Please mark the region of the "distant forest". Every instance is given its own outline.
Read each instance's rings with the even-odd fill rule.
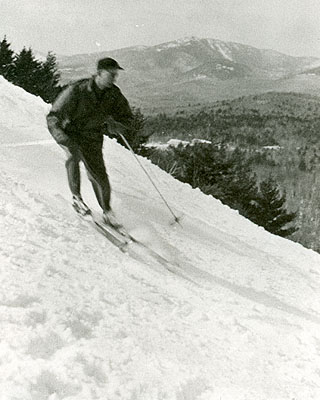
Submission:
[[[271,92],[266,94],[244,97],[230,101],[219,101],[209,108],[204,107],[195,113],[191,111],[179,111],[172,115],[168,115],[164,113],[154,116],[150,116],[146,121],[144,130],[161,140],[174,137],[184,140],[195,137],[209,140],[220,143],[225,141],[234,145],[257,146],[270,146],[279,145],[283,142],[290,141],[293,137],[302,144],[313,144],[319,141],[320,135],[320,121],[319,117],[320,105],[320,98],[315,96],[292,93],[277,93]]]
[[[146,118],[144,129],[147,135],[152,134],[152,142],[165,143],[168,139],[175,138],[190,142],[195,138],[209,141],[220,149],[225,149],[229,154],[240,153],[246,161],[248,168],[256,175],[257,185],[271,178],[280,191],[286,198],[285,206],[289,212],[296,213],[295,225],[296,231],[291,234],[290,238],[301,243],[307,247],[320,251],[320,128],[320,97],[294,93],[281,93],[272,92],[264,94],[242,97],[234,100],[217,102],[210,106],[199,109],[195,112],[184,110],[168,115],[164,113]],[[159,160],[159,150],[153,149],[153,160]]]
[[[52,102],[62,88],[59,84],[60,74],[59,74],[55,55],[50,52],[47,54],[46,59],[42,61],[36,58],[31,48],[23,48],[19,53],[15,53],[11,48],[11,44],[7,39],[5,35],[0,44],[0,74],[9,81],[16,85],[21,87],[30,93],[42,97],[43,100],[47,102]]]

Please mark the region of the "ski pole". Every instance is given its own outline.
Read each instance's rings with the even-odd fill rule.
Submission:
[[[167,207],[174,218],[174,221],[181,225],[180,222],[180,218],[176,216],[166,200],[152,179],[150,175],[146,169],[144,167],[134,152],[132,148],[124,136],[120,132],[119,135],[125,144],[136,160],[149,179],[152,184]]]

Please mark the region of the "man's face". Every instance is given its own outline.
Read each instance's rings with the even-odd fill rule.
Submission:
[[[118,75],[118,69],[116,68],[112,68],[105,70],[103,69],[98,71],[97,79],[97,83],[100,88],[102,88],[111,87],[115,82]]]

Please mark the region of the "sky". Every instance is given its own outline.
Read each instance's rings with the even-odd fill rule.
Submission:
[[[52,51],[56,54],[68,55],[110,50],[137,45],[153,45],[190,36],[219,39],[225,41],[233,41],[258,47],[277,50],[291,55],[320,57],[320,0],[235,0],[72,0],[0,0],[0,38],[6,35],[14,50],[18,51],[24,46],[43,52]]]

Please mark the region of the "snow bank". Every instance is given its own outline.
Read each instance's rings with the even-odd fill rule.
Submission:
[[[50,105],[45,103],[40,97],[34,96],[23,89],[10,83],[0,75],[0,109],[1,113],[0,120],[0,144],[5,143],[9,143],[22,141],[25,139],[30,141],[30,138],[39,139],[43,139],[43,137],[47,137],[47,130],[45,116],[48,112],[50,108]]]
[[[149,232],[148,241],[173,262],[178,274],[170,273],[155,262],[139,262],[122,253],[73,213],[68,202],[70,196],[66,183],[63,155],[58,146],[50,140],[44,124],[48,106],[40,100],[1,80],[0,105],[1,123],[0,138],[7,146],[0,146],[0,329],[0,398],[4,400],[94,400],[257,400],[320,399],[320,329],[320,255],[290,241],[271,235],[212,198],[177,181],[146,160],[141,160],[177,214],[183,215],[182,226],[170,226],[171,217],[130,153],[113,141],[106,138],[105,157],[113,189],[113,207],[129,228],[138,228],[144,233]],[[83,193],[90,206],[98,209],[91,188],[84,175]]]

